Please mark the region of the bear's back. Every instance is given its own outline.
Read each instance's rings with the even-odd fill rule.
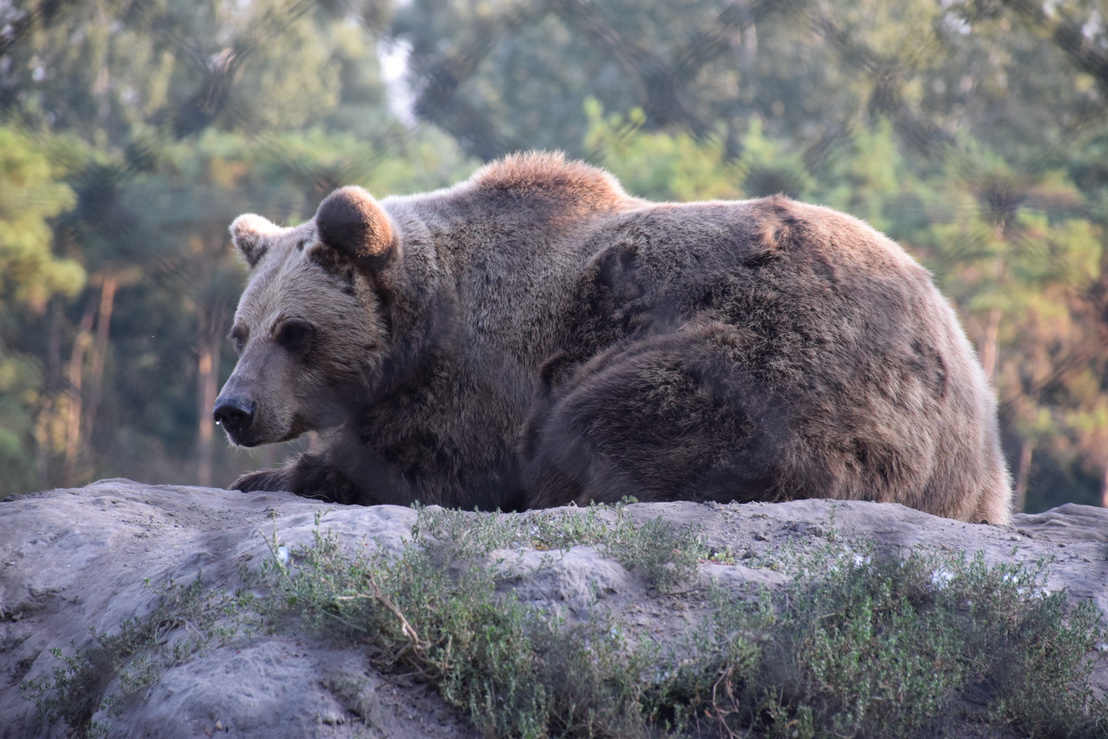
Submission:
[[[387,199],[416,212],[436,246],[441,264],[448,262],[466,341],[508,352],[531,370],[570,341],[583,353],[598,351],[650,323],[706,319],[746,328],[762,342],[756,353],[788,357],[786,373],[802,372],[809,364],[817,370],[828,347],[870,347],[857,357],[864,362],[896,333],[917,329],[919,315],[927,332],[949,333],[941,323],[954,321],[926,272],[896,244],[853,216],[777,196],[755,200],[690,203],[657,203],[630,197],[609,173],[555,154],[533,153],[513,156],[489,165],[458,186],[412,199]],[[609,316],[626,326],[604,325]],[[638,320],[627,322],[630,311],[639,311]]]
[[[600,306],[600,311],[620,315],[627,332],[614,340],[632,339],[631,332],[656,333],[675,330],[690,322],[717,323],[737,328],[743,346],[736,348],[736,360],[757,371],[770,389],[780,388],[795,396],[809,391],[818,399],[864,386],[893,387],[890,365],[897,365],[910,380],[899,384],[905,391],[922,392],[934,399],[954,385],[980,387],[980,369],[949,305],[936,288],[929,273],[895,243],[860,220],[836,211],[775,196],[756,200],[683,204],[652,204],[630,212],[611,216],[583,278],[585,287],[574,300]],[[856,398],[855,406],[868,406],[873,393],[865,389],[867,403]]]
[[[895,243],[852,216],[778,196],[758,200],[685,204],[649,204],[599,217],[590,236],[590,255],[563,307],[567,319],[563,353],[543,369],[557,408],[541,438],[568,438],[566,427],[594,413],[613,427],[617,402],[595,400],[638,385],[652,408],[685,408],[666,424],[651,424],[645,411],[606,444],[606,458],[633,460],[627,469],[650,470],[650,442],[659,427],[683,428],[681,419],[695,419],[691,396],[715,408],[738,429],[761,428],[775,417],[782,427],[745,447],[738,433],[726,444],[723,431],[703,437],[702,461],[723,458],[734,449],[773,448],[754,499],[817,496],[897,502],[965,520],[1006,521],[1009,481],[998,447],[993,394],[952,309],[933,284],[930,274]],[[729,470],[719,500],[740,494],[735,470]],[[693,454],[697,447],[685,433],[681,442],[657,448]],[[538,498],[547,505],[567,502],[556,495]],[[661,471],[651,489],[668,490]],[[756,463],[735,463],[750,474]]]

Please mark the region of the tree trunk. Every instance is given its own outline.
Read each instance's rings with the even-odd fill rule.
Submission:
[[[1026,503],[1026,496],[1035,443],[1030,440],[1024,440],[1021,446],[1016,478],[1013,509],[1017,514],[1024,511]]]
[[[994,306],[989,312],[982,344],[979,352],[981,364],[990,383],[995,383],[999,351],[999,329],[1003,313],[999,306]],[[1006,243],[1006,233],[1011,213],[991,213],[994,217],[993,238],[996,243],[1002,245]],[[993,263],[993,267],[995,284],[994,288],[998,294],[1002,292],[1007,281],[1007,264],[1004,256],[997,256]]]
[[[998,354],[999,327],[1002,315],[1000,308],[993,308],[989,314],[980,351],[981,364],[990,383],[995,382],[995,378]]]
[[[224,323],[224,303],[220,301],[200,313],[198,368],[198,430],[197,453],[197,480],[199,485],[208,486],[212,485],[214,450],[214,424],[211,413],[218,393],[219,361]]]
[[[46,363],[43,381],[43,389],[36,413],[35,442],[37,487],[44,489],[55,487],[57,483],[55,464],[58,447],[54,430],[58,421],[62,362],[61,358],[63,313],[61,300],[55,297],[51,300],[50,323],[47,346]]]
[[[75,486],[80,472],[79,468],[81,451],[82,384],[85,355],[92,340],[91,331],[95,314],[95,304],[90,301],[80,325],[74,344],[68,370],[68,410],[65,455],[62,480],[64,486]]]
[[[90,361],[90,388],[88,404],[86,412],[86,434],[89,439],[93,439],[96,415],[102,399],[103,379],[109,342],[109,331],[118,281],[115,276],[105,275],[102,282],[100,303],[98,312],[96,337]]]
[[[980,349],[980,359],[987,378],[991,383],[995,383],[999,352],[999,329],[1003,313],[999,306],[995,306],[989,311],[982,345]],[[996,258],[994,265],[996,288],[1000,292],[1006,283],[1007,267],[1004,258]],[[1005,228],[1003,224],[999,224],[995,227],[994,238],[999,242],[1005,242]]]
[[[1108,508],[1108,463],[1106,463],[1102,484],[1102,491],[1101,504],[1103,508]]]
[[[219,359],[221,338],[220,331],[216,331],[202,340],[198,362],[198,398],[199,402],[198,415],[198,461],[197,476],[198,484],[206,487],[212,484],[214,445],[214,423],[211,416],[218,390]]]

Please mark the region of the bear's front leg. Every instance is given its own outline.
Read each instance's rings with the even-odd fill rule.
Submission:
[[[326,461],[321,454],[304,454],[296,461],[282,468],[258,471],[242,475],[229,488],[245,492],[266,491],[286,491],[304,497],[335,503],[373,505],[379,502],[366,494],[344,474]]]

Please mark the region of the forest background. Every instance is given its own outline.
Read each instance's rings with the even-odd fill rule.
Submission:
[[[288,225],[310,217],[321,198],[340,184],[361,184],[380,197],[449,185],[503,153],[532,148],[560,149],[613,171],[633,194],[658,199],[745,198],[780,192],[854,213],[895,238],[930,270],[956,307],[999,393],[1004,447],[1015,477],[1018,507],[1034,512],[1070,501],[1108,506],[1108,9],[1102,0],[533,0],[0,0],[0,492],[42,489],[117,475],[145,481],[226,485],[241,471],[279,461],[290,449],[232,450],[210,420],[211,401],[235,362],[225,335],[245,274],[230,246],[226,227],[237,214],[253,211]]]

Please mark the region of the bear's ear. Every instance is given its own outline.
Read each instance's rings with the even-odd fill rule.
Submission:
[[[249,268],[253,269],[268,251],[269,245],[268,236],[282,232],[281,228],[263,217],[253,214],[244,214],[235,219],[230,227],[233,242],[244,258]]]
[[[343,187],[330,195],[319,206],[315,219],[318,238],[321,243],[349,259],[362,270],[375,273],[386,266],[399,255],[399,244],[388,216],[371,195],[360,187]]]

